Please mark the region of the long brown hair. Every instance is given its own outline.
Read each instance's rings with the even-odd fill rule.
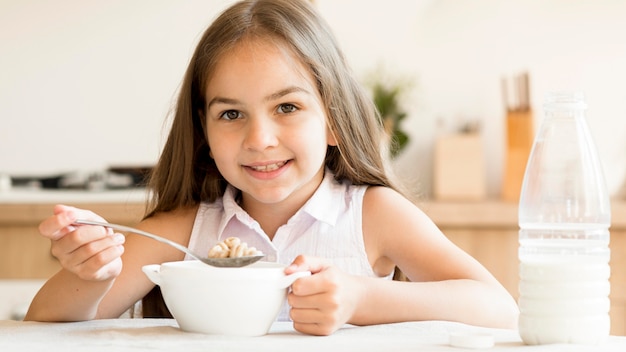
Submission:
[[[152,197],[148,205],[147,216],[197,204],[202,201],[212,202],[222,196],[227,184],[209,154],[209,148],[204,128],[203,113],[206,106],[205,89],[217,63],[235,45],[245,39],[261,39],[271,41],[286,48],[296,54],[315,77],[328,117],[327,123],[337,142],[337,146],[329,146],[325,162],[338,180],[346,179],[357,185],[378,185],[398,189],[392,181],[386,163],[387,150],[383,147],[384,131],[372,101],[358,82],[346,61],[327,23],[317,14],[308,1],[290,0],[244,0],[229,7],[210,25],[201,38],[191,59],[182,83],[169,136],[148,184]],[[163,305],[154,304],[149,294],[144,301],[144,316],[169,316]],[[151,295],[159,296],[157,287]]]
[[[391,180],[385,162],[386,152],[382,146],[384,132],[378,118],[375,106],[355,77],[348,65],[328,25],[314,10],[308,1],[288,0],[244,0],[233,5],[222,13],[203,34],[192,57],[182,83],[169,136],[148,185],[152,195],[148,208],[148,216],[160,212],[197,204],[201,201],[213,201],[222,196],[227,183],[210,157],[202,116],[205,106],[205,88],[217,62],[234,45],[244,38],[261,38],[273,40],[286,46],[300,57],[316,78],[319,90],[329,118],[327,122],[337,141],[337,147],[331,146],[327,152],[326,163],[337,179],[347,179],[355,184],[388,186],[397,189]]]

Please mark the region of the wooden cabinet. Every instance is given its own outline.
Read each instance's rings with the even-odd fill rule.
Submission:
[[[0,204],[0,279],[35,279],[48,278],[59,270],[60,266],[50,253],[50,242],[39,234],[38,226],[41,221],[52,214],[53,204],[20,204]],[[134,225],[141,219],[144,213],[144,203],[87,203],[76,206],[92,210],[111,222],[129,225]]]
[[[482,263],[509,291],[514,297],[518,297],[518,261],[517,257],[518,239],[517,204],[498,201],[460,202],[435,202],[425,201],[418,204],[434,221],[450,239]],[[51,214],[54,204],[0,204],[0,279],[36,278],[37,279],[48,278],[59,269],[59,265],[49,252],[49,241],[40,236],[37,229],[39,222]],[[611,313],[612,335],[626,335],[626,202],[614,202],[612,207],[613,213],[613,221],[611,229]],[[76,205],[92,210],[112,222],[130,225],[136,224],[144,214],[144,202],[127,202],[87,203]]]
[[[426,201],[419,204],[422,210],[429,215],[442,230],[448,238],[483,264],[504,286],[517,300],[518,294],[518,229],[517,204],[498,201],[464,202],[430,202]],[[626,202],[621,201],[612,203],[612,211],[611,240],[610,244],[611,252],[611,296],[611,334],[616,335],[626,335]]]

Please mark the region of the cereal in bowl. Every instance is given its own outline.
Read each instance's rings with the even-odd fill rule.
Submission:
[[[230,237],[215,245],[214,247],[209,250],[208,257],[211,258],[231,258],[247,256],[253,256],[259,255],[263,254],[254,247],[248,247],[247,243],[243,242],[237,237]]]

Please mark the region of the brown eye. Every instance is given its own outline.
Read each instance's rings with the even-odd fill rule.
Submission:
[[[222,119],[229,120],[233,120],[237,119],[241,117],[241,113],[239,111],[233,110],[229,110],[224,112],[220,115],[221,120]]]
[[[291,104],[281,104],[278,108],[279,112],[284,113],[291,113],[297,111],[297,109],[295,105]]]

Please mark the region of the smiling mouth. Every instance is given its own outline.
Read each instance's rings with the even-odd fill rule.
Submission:
[[[282,161],[280,162],[273,163],[271,164],[263,165],[247,166],[251,169],[255,171],[262,172],[269,172],[274,171],[280,168],[285,165],[288,161]]]

